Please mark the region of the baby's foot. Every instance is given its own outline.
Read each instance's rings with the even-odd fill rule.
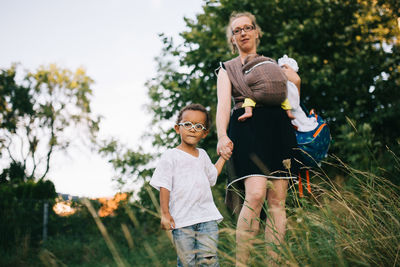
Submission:
[[[238,118],[238,121],[243,122],[249,118],[253,117],[252,116],[252,108],[250,107],[245,107],[245,113]]]
[[[294,118],[296,117],[292,114],[291,110],[286,110],[287,116],[292,120],[296,119]]]

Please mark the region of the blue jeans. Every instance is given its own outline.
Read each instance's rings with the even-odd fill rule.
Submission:
[[[178,254],[177,265],[178,267],[185,266],[208,266],[217,267],[219,266],[217,254],[218,232],[218,225],[216,221],[205,222],[185,227],[172,230],[173,239]]]

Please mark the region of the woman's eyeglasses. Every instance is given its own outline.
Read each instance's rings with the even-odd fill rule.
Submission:
[[[177,125],[182,126],[187,130],[191,130],[192,128],[196,131],[199,132],[203,130],[207,130],[206,129],[201,123],[194,124],[191,122],[187,121],[187,122],[178,123]]]
[[[238,27],[233,30],[232,29],[232,34],[237,35],[241,34],[242,31],[247,32],[249,32],[255,29],[255,26],[253,25],[246,25],[242,28]]]

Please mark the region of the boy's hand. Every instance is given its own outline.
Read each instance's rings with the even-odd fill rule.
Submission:
[[[164,230],[171,230],[175,228],[175,224],[174,220],[170,214],[163,214],[161,217],[161,228]]]

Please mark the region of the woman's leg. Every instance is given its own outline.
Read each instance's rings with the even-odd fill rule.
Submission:
[[[265,238],[267,242],[271,242],[275,244],[279,244],[284,241],[284,238],[286,230],[286,217],[285,202],[287,193],[288,183],[288,179],[281,179],[277,180],[271,180],[274,186],[270,189],[268,189],[267,196],[268,209],[268,213],[265,232]],[[270,249],[268,254],[275,259],[277,259],[277,254]]]
[[[265,177],[255,176],[246,179],[244,183],[245,187],[245,200],[238,219],[236,234],[237,251],[236,254],[236,266],[246,265],[249,255],[250,244],[251,240],[257,233],[259,229],[259,217],[266,195],[266,190],[267,180]]]

